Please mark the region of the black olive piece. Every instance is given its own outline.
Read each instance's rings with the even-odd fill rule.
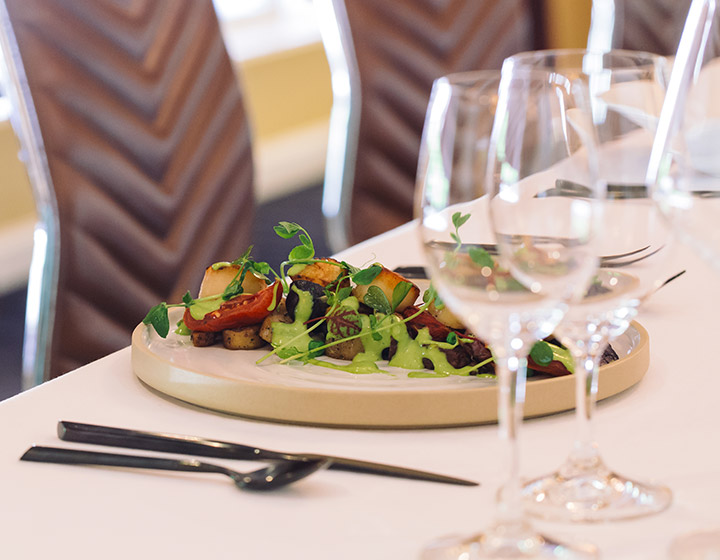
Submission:
[[[315,319],[325,316],[328,308],[324,287],[316,283],[306,280],[298,279],[292,284],[286,299],[286,306],[288,314],[291,319],[295,320],[295,310],[299,300],[299,296],[296,291],[297,290],[308,292],[312,295],[313,303],[312,311],[310,319]]]
[[[618,355],[611,345],[608,345],[604,351],[599,363],[599,365],[605,365],[619,359]]]

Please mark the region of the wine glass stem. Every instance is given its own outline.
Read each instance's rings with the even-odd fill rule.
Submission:
[[[571,458],[573,463],[590,467],[599,459],[599,450],[594,438],[593,417],[597,398],[598,384],[599,360],[600,356],[582,353],[574,355],[576,390],[576,436]]]
[[[527,362],[526,353],[512,352],[507,356],[495,356],[499,390],[498,397],[498,417],[500,438],[505,441],[505,448],[507,455],[505,464],[507,468],[508,478],[499,492],[497,506],[497,524],[507,526],[522,525],[524,517],[522,499],[522,486],[520,478],[520,463],[518,439],[518,430],[523,418],[526,368]]]

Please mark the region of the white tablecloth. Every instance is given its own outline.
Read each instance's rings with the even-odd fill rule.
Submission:
[[[133,374],[127,348],[0,404],[0,557],[5,558],[124,559],[128,558],[357,559],[410,559],[431,538],[450,533],[476,531],[492,521],[494,491],[504,479],[496,426],[429,430],[373,431],[293,426],[226,416],[179,403],[149,390]],[[720,368],[717,361],[720,280],[692,255],[683,252],[676,266],[689,272],[659,292],[638,319],[650,332],[651,362],[647,376],[635,387],[598,405],[596,434],[608,465],[625,474],[664,482],[674,490],[674,505],[664,513],[642,519],[594,525],[537,523],[540,528],[558,538],[593,541],[607,559],[665,558],[670,540],[681,533],[720,525],[720,451],[717,432],[720,421]],[[17,460],[30,444],[83,446],[60,443],[55,434],[56,422],[61,419],[198,435],[286,450],[323,452],[416,467],[479,480],[482,486],[471,488],[326,470],[274,494],[242,493],[223,477],[180,473],[122,472],[110,469],[26,463]],[[554,469],[564,458],[573,437],[573,417],[571,412],[525,422],[521,435],[523,474],[531,477]],[[407,226],[347,251],[342,257],[358,265],[376,259],[393,265],[418,263],[419,253],[411,227]],[[253,467],[249,462],[217,461],[240,469]]]

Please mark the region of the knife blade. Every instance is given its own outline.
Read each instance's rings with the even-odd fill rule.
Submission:
[[[592,192],[590,188],[584,185],[569,180],[561,179],[557,179],[554,187],[538,193],[534,198],[540,198],[556,196],[560,196],[586,198],[591,196]],[[612,200],[617,200],[640,199],[648,198],[648,190],[647,186],[643,184],[623,183],[608,183],[606,186],[606,198]],[[688,190],[684,193],[701,198],[715,198],[720,197],[720,191],[716,190]]]
[[[537,194],[535,198],[540,198],[556,196],[579,197],[590,197],[593,191],[587,186],[569,180],[561,179],[557,179],[554,187]],[[616,200],[647,198],[648,192],[646,185],[642,184],[621,184],[607,183],[606,199],[618,199]]]
[[[403,467],[337,456],[309,453],[287,453],[241,444],[176,434],[150,432],[60,420],[57,427],[58,437],[65,441],[156,451],[188,454],[209,457],[242,460],[330,460],[329,469],[348,471],[467,486],[478,486],[477,482],[465,479]]]

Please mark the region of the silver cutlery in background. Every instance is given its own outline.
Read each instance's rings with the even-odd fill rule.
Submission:
[[[661,249],[662,247],[649,251],[650,245],[631,251],[612,255],[608,255],[600,257],[600,266],[608,268],[616,268],[626,266],[635,263],[651,256]],[[429,279],[425,267],[418,265],[408,265],[404,266],[398,266],[392,270],[408,279]],[[493,256],[498,254],[497,244],[477,244],[469,243],[462,246],[461,252],[465,252],[470,248],[480,248],[486,251]],[[447,242],[433,241],[430,245],[440,248],[444,248],[451,251],[456,249],[457,245],[451,242]]]
[[[412,479],[467,486],[478,486],[477,482],[445,475],[373,462],[321,454],[307,453],[286,453],[240,444],[182,435],[149,432],[66,421],[60,421],[57,428],[60,439],[68,441],[156,451],[188,454],[209,457],[243,460],[270,460],[313,461],[324,460],[331,461],[327,468],[332,469]]]
[[[266,467],[247,473],[235,471],[219,465],[192,460],[171,459],[121,454],[105,453],[54,447],[34,446],[26,451],[20,460],[34,462],[79,465],[89,465],[186,472],[216,473],[230,477],[238,488],[263,491],[277,489],[304,478],[329,465],[328,460],[284,460],[274,461]]]

